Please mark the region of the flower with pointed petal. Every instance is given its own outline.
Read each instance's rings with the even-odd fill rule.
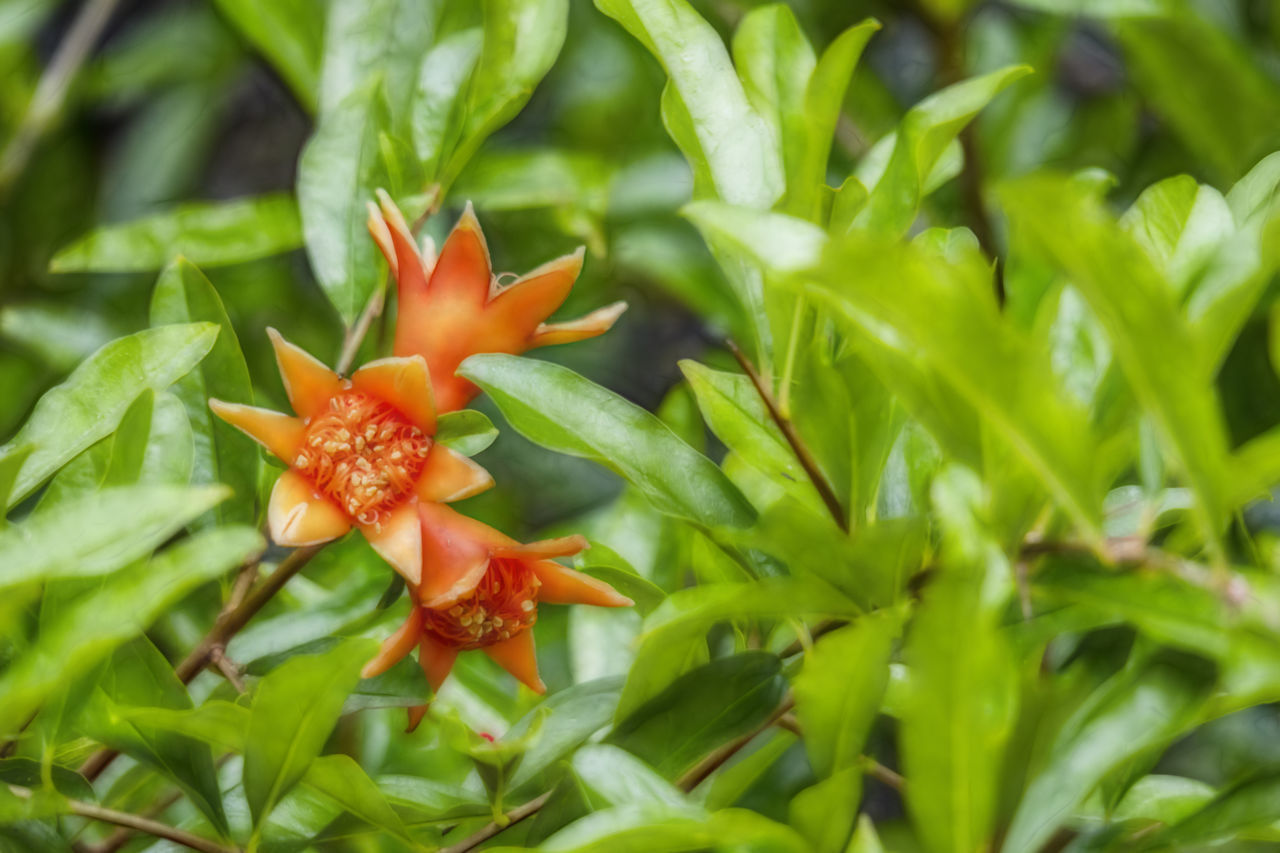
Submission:
[[[430,566],[421,583],[412,586],[414,605],[406,622],[385,642],[377,656],[364,667],[365,678],[384,672],[417,646],[420,664],[432,688],[437,691],[448,675],[459,652],[478,648],[528,687],[540,693],[546,691],[537,670],[532,631],[539,603],[627,607],[634,603],[602,581],[560,565],[552,558],[573,555],[587,547],[581,535],[522,544],[485,525],[440,504],[419,504],[424,561]],[[411,716],[412,726],[421,717],[421,709]]]
[[[360,529],[375,550],[413,585],[422,582],[423,550],[418,508],[469,497],[492,486],[490,474],[470,460],[434,441],[436,414],[427,364],[421,356],[397,357],[368,362],[346,380],[298,347],[284,340],[274,329],[268,329],[294,415],[211,399],[209,405],[218,416],[248,434],[290,467],[274,485],[268,508],[268,526],[273,541],[284,546],[314,545],[337,538],[354,526]]]
[[[507,286],[499,286],[491,270],[489,254],[482,230],[469,203],[437,256],[430,248],[420,251],[399,209],[385,192],[379,191],[380,208],[369,203],[368,227],[397,280],[399,303],[394,348],[396,356],[422,355],[427,361],[440,412],[461,409],[480,389],[454,373],[463,360],[476,353],[520,354],[531,348],[586,339],[608,331],[627,306],[619,301],[573,321],[550,324],[544,322],[566,299],[583,265],[583,249],[541,266]]]

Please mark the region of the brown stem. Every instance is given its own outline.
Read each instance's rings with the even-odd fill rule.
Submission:
[[[222,612],[211,629],[191,653],[175,667],[175,673],[184,684],[189,684],[204,667],[212,662],[216,649],[224,648],[230,640],[295,575],[321,550],[323,544],[295,549],[283,560],[274,571],[249,592],[239,606]],[[95,780],[118,755],[115,750],[104,749],[92,754],[80,768],[81,774],[91,781]]]
[[[860,758],[865,773],[897,791],[901,792],[905,786],[905,779],[899,774],[890,768],[880,763],[873,758],[864,755]]]
[[[848,520],[837,496],[789,419],[782,415],[771,393],[760,375],[738,346],[731,340],[727,340],[726,345],[751,381],[765,405],[770,416],[785,438],[836,523],[843,532],[849,533]]]
[[[691,791],[704,781],[751,741],[760,734],[776,723],[793,708],[795,703],[793,695],[788,694],[770,717],[756,729],[718,748],[681,777],[677,784],[685,792]]]
[[[456,844],[440,849],[437,853],[467,853],[509,827],[533,815],[544,806],[551,796],[551,792],[546,792],[538,797],[506,813],[507,824],[500,826],[495,822],[491,822],[476,832]]]
[[[91,819],[143,832],[156,837],[168,840],[203,853],[239,853],[239,848],[221,844],[174,827],[135,815],[75,800],[64,800],[65,804],[72,814]],[[8,785],[9,792],[22,799],[31,799],[34,793],[31,789],[15,785]]]
[[[40,140],[51,128],[61,112],[71,85],[99,38],[118,4],[118,0],[87,0],[80,9],[37,85],[22,121],[0,155],[0,197],[4,196],[22,172]]]

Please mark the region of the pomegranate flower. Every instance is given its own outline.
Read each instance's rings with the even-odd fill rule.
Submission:
[[[423,355],[429,368],[440,412],[461,409],[480,389],[454,373],[465,358],[478,353],[519,354],[532,348],[587,339],[607,331],[626,308],[625,302],[616,302],[573,321],[551,324],[544,322],[566,299],[583,265],[583,249],[550,262],[502,287],[492,273],[489,254],[482,230],[469,203],[436,258],[430,249],[421,252],[398,208],[385,192],[379,191],[380,208],[370,204],[368,226],[397,280],[399,310],[393,351],[396,356]]]
[[[558,564],[552,558],[576,554],[587,546],[586,540],[578,535],[526,544],[518,543],[496,530],[440,504],[419,506],[423,522],[423,556],[431,569],[412,590],[415,604],[403,626],[386,641],[377,656],[364,667],[365,678],[384,672],[417,646],[420,664],[434,691],[440,689],[460,651],[479,649],[527,686],[540,693],[546,689],[538,674],[532,631],[539,603],[626,607],[634,603],[604,582]],[[411,715],[411,728],[424,708]]]
[[[283,546],[313,545],[333,540],[356,526],[384,559],[411,584],[420,584],[423,574],[423,532],[419,509],[469,497],[492,486],[490,474],[469,459],[433,441],[436,415],[427,365],[421,356],[387,358],[370,362],[345,379],[296,346],[284,340],[274,329],[268,329],[294,416],[265,409],[211,399],[210,406],[218,416],[249,435],[290,467],[274,485],[267,510],[271,539]]]

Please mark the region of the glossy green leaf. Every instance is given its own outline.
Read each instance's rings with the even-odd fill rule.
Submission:
[[[197,739],[130,721],[116,711],[121,706],[149,706],[179,710],[191,709],[191,701],[186,689],[162,654],[144,637],[120,649],[113,657],[98,685],[98,690],[90,705],[85,731],[104,744],[156,769],[175,782],[219,831],[225,835],[228,830],[212,752],[208,744]]]
[[[217,511],[217,517],[224,521],[245,522],[253,520],[253,498],[256,494],[260,460],[254,443],[238,430],[213,415],[207,403],[210,397],[227,401],[247,403],[253,400],[251,379],[239,342],[219,295],[207,278],[192,263],[179,259],[162,273],[153,292],[150,311],[152,324],[200,321],[217,324],[218,337],[208,355],[199,366],[175,383],[174,392],[182,402],[192,425],[196,446],[192,480],[196,483],[220,482],[230,486],[236,496]]]
[[[941,383],[981,413],[985,423],[1032,471],[1090,538],[1098,537],[1099,486],[1089,427],[1084,412],[1065,395],[1052,375],[1047,352],[1001,317],[991,293],[989,269],[976,251],[965,253],[962,259],[947,264],[923,246],[894,244],[852,235],[832,244],[824,256],[820,285],[811,291],[832,306],[857,334],[878,340],[894,358],[880,378],[895,391],[919,389],[919,383]],[[910,362],[916,358],[932,376],[921,376]],[[945,425],[940,441],[956,428],[954,424]],[[859,270],[856,279],[850,279],[849,270]]]
[[[877,715],[889,677],[889,659],[900,627],[898,618],[884,610],[857,619],[854,624],[823,635],[806,655],[803,668],[793,679],[797,716],[805,733],[805,746],[812,766],[820,778],[851,768],[856,768],[872,723]]]
[[[540,775],[606,726],[613,717],[618,701],[620,684],[617,678],[603,678],[569,687],[549,697],[510,728],[504,738],[518,738],[529,732],[537,720],[542,720],[537,734],[512,778],[510,787],[513,792],[525,785],[539,779]]]
[[[597,8],[619,22],[661,62],[670,79],[663,97],[664,122],[696,172],[704,175],[715,195],[727,202],[760,209],[769,208],[785,189],[779,142],[748,99],[719,35],[683,0],[596,0]]]
[[[854,766],[845,768],[796,794],[789,803],[789,822],[809,840],[815,853],[843,853],[857,817],[858,804],[862,796],[862,768]]]
[[[323,42],[324,18],[308,0],[280,0],[265,4],[250,0],[216,0],[217,8],[236,28],[247,41],[273,64],[304,107],[313,112],[316,106]]]
[[[714,661],[681,677],[618,724],[608,741],[647,761],[666,778],[676,778],[717,747],[762,725],[778,708],[786,689],[777,656],[761,652],[747,652]]]
[[[498,431],[486,415],[476,410],[465,409],[457,411],[442,413],[438,417],[435,437],[435,441],[457,452],[467,456],[474,456],[489,447],[498,436]]]
[[[481,145],[492,133],[512,119],[527,102],[534,89],[554,63],[564,42],[568,22],[569,0],[483,0],[483,36],[479,54],[466,89],[465,111],[459,121],[460,135],[454,148],[443,162],[435,179],[447,189]],[[436,104],[449,102],[448,91],[455,85],[447,72],[438,76],[445,97],[435,99]],[[458,44],[462,68],[468,66],[466,41]]]
[[[998,625],[1012,585],[1009,566],[979,520],[981,513],[981,485],[971,473],[955,468],[945,470],[934,484],[933,501],[945,528],[939,574],[927,589],[908,630],[902,659],[912,673],[901,712],[900,734],[904,776],[911,780],[906,804],[928,850],[959,852],[984,848],[993,834],[998,782],[1005,745],[1012,731],[1017,705],[1015,663]]]
[[[344,701],[359,679],[359,669],[376,653],[374,642],[366,640],[350,640],[321,655],[300,655],[290,659],[263,678],[255,693],[246,741],[244,772],[244,789],[258,833],[266,817],[285,794],[305,775],[310,764],[320,753],[341,712]]]
[[[189,488],[164,485],[143,485],[108,488],[32,515],[0,533],[0,588],[29,582],[68,577],[86,577],[107,574],[149,553],[193,519],[227,497],[227,490],[221,486]]]
[[[413,142],[418,158],[423,162],[427,176],[437,179],[461,137],[467,107],[466,96],[471,77],[480,58],[484,35],[478,26],[447,35],[433,46],[423,59],[415,87],[410,116],[410,124]]]
[[[1031,71],[1025,66],[1013,66],[957,83],[929,96],[909,110],[902,122],[890,157],[882,172],[878,174],[860,169],[857,176],[869,190],[868,201],[854,220],[854,226],[895,238],[904,235],[915,219],[930,174],[948,146],[977,113],[1007,86]]]
[[[0,676],[0,731],[12,732],[53,690],[86,672],[119,645],[144,631],[156,618],[193,589],[235,567],[265,547],[260,535],[249,527],[226,527],[197,534],[142,563],[109,577],[93,594],[84,596],[59,614],[55,622],[43,627],[37,642]]]
[[[810,849],[802,838],[787,827],[746,809],[728,809],[709,816],[701,809],[691,806],[679,807],[651,804],[627,804],[596,812],[570,825],[542,844],[539,849],[561,853],[672,853],[693,850],[711,850],[717,853],[809,853]]]
[[[1261,159],[1252,169],[1233,185],[1227,194],[1226,199],[1237,224],[1242,225],[1257,217],[1266,216],[1272,208],[1280,190],[1280,152],[1275,152]]]
[[[0,451],[2,457],[28,445],[33,448],[14,483],[8,505],[13,506],[84,449],[112,432],[134,399],[145,389],[162,390],[187,373],[211,350],[218,329],[207,323],[193,323],[146,330],[109,343],[79,366],[64,382],[48,391],[38,403],[22,429]]]
[[[366,228],[367,204],[374,199],[375,190],[390,184],[381,146],[382,135],[390,125],[380,80],[375,80],[350,93],[339,105],[321,116],[316,130],[304,148],[299,161],[297,193],[307,251],[317,281],[345,323],[352,325],[385,275],[379,253]]]
[[[1108,333],[1114,352],[1136,398],[1154,419],[1164,446],[1194,493],[1196,517],[1212,557],[1222,558],[1221,530],[1229,510],[1224,479],[1227,456],[1225,430],[1216,391],[1177,306],[1163,281],[1135,244],[1115,226],[1097,198],[1086,196],[1064,178],[1038,177],[1011,186],[1006,194],[1012,218],[1035,242],[1041,251],[1069,275]]]
[[[411,0],[334,0],[328,4],[323,57],[318,84],[319,113],[323,115],[335,109],[346,97],[366,84],[373,75],[380,74],[384,82],[388,102],[392,115],[398,117],[406,115],[416,84],[422,57],[434,39],[440,3],[433,0],[424,3]]]
[[[1182,653],[1163,652],[1119,673],[1102,685],[1084,708],[1066,724],[1052,748],[1047,764],[1028,784],[1010,826],[1003,848],[1011,853],[1037,850],[1108,771],[1150,748],[1165,744],[1193,723],[1214,685],[1213,669]]]
[[[755,514],[744,497],[711,461],[684,443],[653,415],[566,368],[546,362],[506,355],[481,355],[468,359],[458,372],[487,391],[513,427],[532,440],[551,449],[600,462],[621,474],[660,510],[710,527],[746,525]]]
[[[411,838],[401,820],[377,786],[359,765],[347,754],[323,755],[312,761],[305,774],[304,783],[338,802],[350,813],[374,826],[411,843]]]
[[[49,263],[52,272],[143,272],[161,269],[182,257],[195,264],[212,267],[243,263],[291,251],[303,245],[297,205],[290,195],[278,194],[228,201],[187,203],[168,211],[129,222],[101,226],[60,250]]]
[[[114,710],[122,719],[141,727],[147,727],[183,735],[199,740],[221,751],[230,752],[243,752],[250,719],[250,708],[220,700],[210,700],[200,706],[190,709],[177,709],[150,707],[131,707],[119,706]]]
[[[1177,846],[1207,844],[1235,837],[1243,831],[1268,827],[1280,819],[1280,778],[1274,773],[1262,773],[1240,781],[1219,792],[1199,809],[1153,835],[1147,842],[1147,847],[1156,848],[1165,845]]]

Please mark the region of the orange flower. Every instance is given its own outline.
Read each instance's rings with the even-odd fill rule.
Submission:
[[[538,673],[531,628],[536,621],[538,603],[567,604],[575,603],[611,607],[631,606],[633,602],[605,583],[556,563],[552,558],[575,554],[587,546],[581,535],[522,544],[485,525],[438,503],[418,507],[422,522],[424,559],[432,568],[412,590],[415,604],[405,624],[385,642],[378,655],[365,666],[365,678],[384,672],[417,646],[420,664],[433,690],[438,690],[450,672],[459,651],[479,649],[523,683],[539,693],[546,691]]]
[[[588,339],[608,330],[627,306],[619,301],[571,322],[549,324],[542,322],[564,303],[582,267],[584,250],[551,261],[506,286],[500,286],[492,273],[488,249],[479,224],[469,203],[437,257],[428,249],[425,255],[419,250],[399,209],[385,192],[378,192],[381,209],[370,203],[368,226],[398,282],[399,311],[393,352],[398,356],[421,355],[427,360],[440,412],[461,409],[480,389],[454,373],[464,359],[478,353],[519,354],[531,348]]]
[[[265,409],[210,399],[210,407],[219,417],[242,430],[290,466],[274,485],[268,508],[268,527],[274,542],[286,546],[314,545],[337,538],[354,526],[360,529],[373,548],[413,585],[423,577],[423,533],[418,509],[468,497],[492,486],[490,474],[470,460],[433,441],[436,417],[427,365],[420,356],[390,358],[369,362],[346,380],[296,346],[285,341],[274,329],[268,329],[288,396],[296,417]]]

